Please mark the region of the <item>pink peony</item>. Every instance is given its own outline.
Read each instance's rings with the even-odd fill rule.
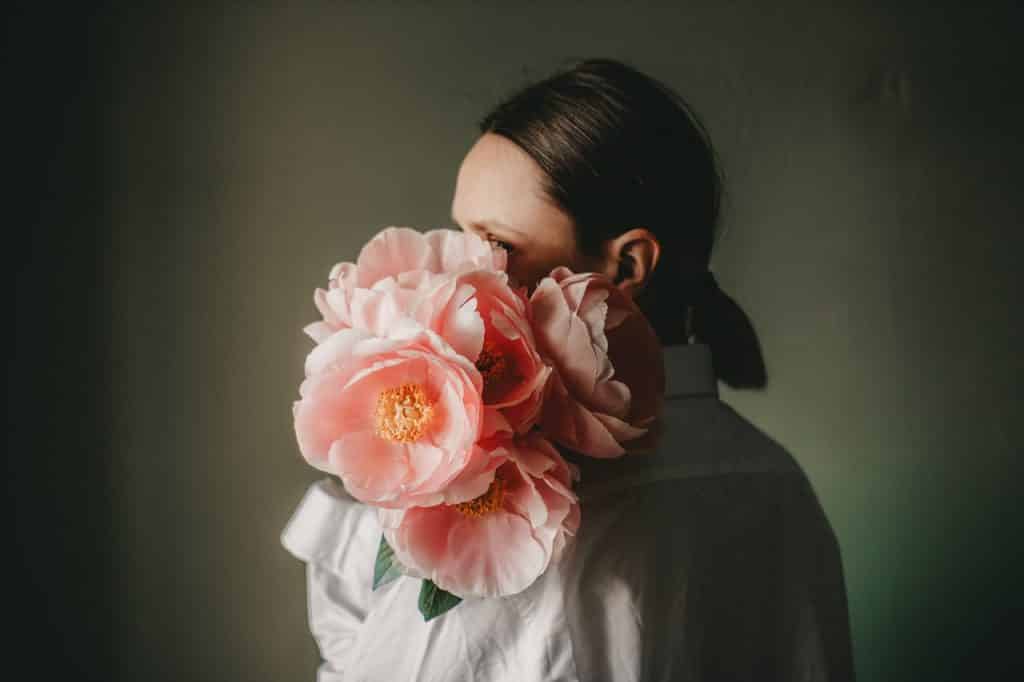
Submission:
[[[475,269],[460,275],[448,276],[440,274],[414,278],[400,275],[400,279],[417,282],[417,288],[401,286],[396,279],[389,277],[379,281],[371,289],[355,288],[346,299],[348,325],[380,337],[389,337],[398,326],[416,323],[435,332],[458,353],[477,366],[484,379],[483,398],[485,404],[499,408],[506,412],[519,431],[525,431],[535,422],[545,383],[551,370],[537,353],[528,316],[528,305],[524,292],[511,289],[506,273]],[[430,274],[418,270],[419,275]]]
[[[426,269],[434,273],[456,273],[481,269],[504,272],[507,268],[507,252],[503,249],[495,247],[487,241],[473,233],[450,229],[433,229],[423,233],[424,239],[431,248],[433,258],[429,261]]]
[[[524,290],[513,290],[509,285],[506,273],[483,270],[475,270],[460,275],[436,291],[432,303],[420,309],[419,320],[450,342],[475,364],[483,378],[483,400],[485,405],[500,409],[516,432],[524,433],[536,423],[544,391],[551,369],[538,354],[530,322],[528,302]]]
[[[475,234],[449,229],[439,229],[421,232],[409,227],[390,226],[382,230],[362,248],[356,262],[342,262],[335,265],[330,272],[327,290],[316,288],[313,301],[324,319],[305,326],[304,331],[318,343],[338,329],[359,325],[352,319],[351,302],[356,289],[370,289],[397,292],[404,309],[415,307],[422,293],[439,284],[439,276],[450,277],[472,270],[483,269],[497,272],[504,271],[507,265],[507,254],[501,249],[497,249]],[[409,292],[405,297],[400,292]]]
[[[660,411],[665,382],[660,342],[647,320],[629,297],[619,290],[609,278],[596,273],[573,274],[568,268],[558,267],[539,283],[530,298],[535,335],[540,353],[555,367],[542,408],[541,428],[549,438],[580,453],[603,458],[622,456],[626,451],[622,444],[645,435]]]
[[[301,399],[293,403],[295,431],[302,456],[316,468],[338,475],[351,495],[367,503],[390,507],[464,501],[484,490],[492,474],[486,467],[487,453],[476,445],[485,421],[491,431],[501,427],[485,417],[481,397],[484,381],[475,367],[432,332],[413,325],[397,325],[390,338],[380,338],[360,329],[341,329],[323,341],[306,358],[306,378],[299,387]]]
[[[439,229],[422,232],[410,227],[391,226],[383,229],[362,247],[355,264],[339,263],[332,271],[330,279],[349,284],[354,287],[367,288],[388,277],[397,277],[403,273],[422,270],[437,274],[453,274],[474,269],[506,270],[507,256],[503,250],[494,248],[487,241],[472,233],[448,229]]]
[[[439,587],[458,596],[503,596],[518,593],[530,586],[552,562],[558,561],[570,536],[576,534],[580,521],[578,499],[571,489],[573,480],[579,476],[577,469],[561,457],[555,448],[536,431],[519,439],[504,441],[490,452],[491,483],[482,495],[463,503],[401,509],[381,509],[378,513],[386,540],[409,575],[430,579]]]
[[[524,291],[510,288],[503,258],[480,238],[452,230],[435,230],[422,234],[408,228],[387,228],[362,249],[357,264],[343,263],[334,268],[329,290],[318,290],[315,299],[325,319],[308,327],[307,332],[320,344],[338,329],[353,327],[385,338],[406,317],[439,334],[454,350],[476,365],[484,379],[483,404],[499,409],[517,432],[525,432],[537,422],[546,382],[551,371],[536,351],[528,315],[528,304]]]

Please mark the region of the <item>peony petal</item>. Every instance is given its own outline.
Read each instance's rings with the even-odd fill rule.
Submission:
[[[333,327],[323,321],[317,321],[304,326],[302,331],[306,334],[318,344],[325,340],[337,330]]]
[[[625,319],[618,328],[609,334],[610,357],[615,367],[616,378],[628,386],[631,392],[628,416],[610,412],[632,423],[637,424],[651,419],[659,414],[662,408],[665,386],[665,374],[661,344],[648,320],[638,311]]]
[[[529,391],[523,400],[515,404],[502,408],[503,412],[510,424],[514,424],[517,433],[527,433],[538,421],[547,385],[553,372],[552,368],[545,365],[540,368],[535,377],[535,385],[524,384],[524,388]]]
[[[500,310],[491,310],[489,324],[506,339],[514,341],[520,339],[520,332],[505,314]]]
[[[424,269],[431,260],[431,249],[420,232],[410,227],[392,226],[384,229],[363,246],[357,259],[358,279],[358,286],[368,288],[381,279],[404,271]]]
[[[343,323],[341,317],[328,299],[328,294],[334,292],[318,288],[314,292],[314,304],[323,317],[323,320],[335,328],[339,328]]]
[[[348,360],[357,344],[362,341],[371,337],[370,333],[364,330],[347,328],[337,331],[319,343],[307,356],[304,369],[307,377],[320,373],[332,367],[339,367]]]
[[[387,336],[390,330],[393,329],[399,318],[406,316],[402,308],[398,297],[385,291],[366,289],[356,289],[352,295],[350,303],[351,326],[370,331],[374,335],[382,337]]]
[[[433,272],[454,272],[466,269],[475,269],[482,268],[495,271],[505,271],[507,264],[507,255],[504,250],[495,248],[485,240],[473,233],[449,229],[436,229],[425,232],[423,236],[430,246],[433,257],[429,266]]]
[[[461,515],[451,507],[443,506],[409,508],[403,512],[400,524],[392,529],[385,527],[385,535],[401,563],[428,576],[432,575],[436,566],[446,558],[450,533],[454,524],[458,522]]]
[[[544,502],[544,498],[538,493],[533,477],[527,474],[525,470],[521,469],[514,474],[504,474],[506,481],[505,503],[508,509],[517,513],[527,520],[534,529],[541,527],[548,521],[548,510]]]
[[[526,475],[536,478],[542,477],[550,470],[558,466],[561,457],[556,448],[542,434],[535,432],[514,440],[507,446],[510,452],[510,458],[517,463]]]
[[[478,518],[461,517],[455,520],[448,533],[447,552],[434,573],[434,582],[441,588],[460,596],[473,595],[488,597],[505,596],[518,593],[529,587],[546,568],[550,553],[534,536],[529,522],[515,514],[498,512]]]
[[[300,386],[301,399],[293,404],[294,427],[300,451],[307,462],[319,469],[333,472],[328,463],[328,455],[331,444],[349,430],[361,427],[359,415],[354,415],[349,411],[342,388],[345,376],[342,371],[327,371],[304,380]]]
[[[542,355],[551,359],[561,375],[565,384],[576,395],[588,395],[593,392],[595,383],[604,369],[605,357],[597,354],[591,342],[590,334],[585,323],[571,311],[562,291],[553,279],[547,278],[539,284],[531,298],[534,324],[533,333]]]
[[[472,362],[476,361],[483,346],[485,330],[484,322],[477,308],[476,290],[472,286],[460,284],[454,288],[453,294],[438,317],[438,333],[444,337],[456,351]]]
[[[625,451],[610,433],[604,423],[571,396],[552,392],[542,411],[541,420],[543,432],[551,439],[582,454],[600,458],[611,458],[623,455]]]
[[[346,287],[350,288],[355,286],[357,274],[357,267],[354,263],[348,262],[340,262],[331,268],[329,275],[329,280],[332,285]]]
[[[437,397],[433,406],[435,412],[430,430],[424,435],[424,440],[437,447],[450,451],[465,451],[477,438],[479,427],[479,419],[477,405],[467,405],[462,391],[458,391],[458,383],[447,381],[439,389]]]
[[[454,476],[454,472],[441,468],[449,456],[446,451],[431,444],[422,442],[412,442],[405,444],[410,470],[410,477],[405,483],[420,492],[427,493],[437,492],[440,487]]]
[[[569,495],[563,495],[561,491],[554,489],[547,478],[537,482],[535,487],[538,497],[542,500],[542,504],[547,511],[545,519],[546,524],[549,528],[557,530],[569,514],[570,509],[575,502],[575,496]]]
[[[330,312],[332,322],[336,321],[337,326],[351,326],[351,317],[349,301],[353,291],[340,287],[328,290],[324,295],[322,303],[318,303],[318,307],[323,314],[325,309]],[[324,318],[327,319],[326,313]]]
[[[595,385],[594,390],[590,395],[583,397],[587,405],[594,411],[598,411],[613,415],[624,420],[629,413],[632,392],[625,383],[615,380],[606,380]]]
[[[647,428],[637,427],[613,416],[595,412],[594,417],[600,421],[611,436],[621,443],[644,436],[648,430]]]
[[[504,416],[502,412],[495,408],[485,406],[483,410],[483,416],[479,440],[490,439],[497,437],[510,437],[514,433],[508,419]]]
[[[410,470],[407,451],[403,445],[379,438],[371,432],[365,431],[345,434],[330,447],[329,458],[349,492],[358,499],[367,503],[376,503],[393,499],[399,494],[401,487],[410,475]]]
[[[489,451],[481,447],[474,447],[473,455],[470,459],[461,473],[444,489],[444,503],[448,505],[469,501],[485,493],[494,479],[496,469],[508,459],[500,452]]]

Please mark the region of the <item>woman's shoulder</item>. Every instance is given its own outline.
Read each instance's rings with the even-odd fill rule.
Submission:
[[[736,473],[738,481],[747,478],[746,486],[759,492],[763,504],[777,507],[791,533],[793,528],[803,527],[807,530],[834,536],[812,482],[797,458],[779,441],[725,402],[720,402],[721,423],[719,427],[725,444],[721,449],[724,461],[720,469],[724,473]],[[745,485],[741,481],[734,485]],[[761,477],[753,476],[760,473]]]
[[[780,489],[808,484],[803,469],[786,448],[726,403],[716,399],[669,402],[655,427],[654,446],[644,451],[631,452],[618,459],[604,460],[576,457],[571,460],[581,468],[579,491],[584,504],[597,506],[604,500],[612,499],[619,505],[625,499],[634,499],[637,511],[659,503],[659,490],[665,490],[670,498],[677,493],[676,486],[715,488],[723,485],[718,479],[725,477],[756,479],[759,487]],[[652,486],[670,481],[667,485]]]
[[[737,473],[791,474],[802,477],[804,472],[795,457],[775,438],[726,402],[716,398],[697,406],[678,405],[668,409],[668,423],[662,445],[673,458],[679,451],[692,453],[683,457],[695,474],[714,475]]]
[[[783,445],[723,401],[692,403],[666,414],[668,424],[654,452],[634,456],[635,461],[585,463],[581,491],[580,553],[600,555],[605,566],[637,572],[649,561],[661,562],[671,554],[675,560],[729,549],[743,552],[745,547],[777,547],[785,539],[787,543],[820,543],[833,534],[808,476],[793,455]],[[597,474],[588,484],[586,473]],[[610,555],[622,555],[613,561]]]

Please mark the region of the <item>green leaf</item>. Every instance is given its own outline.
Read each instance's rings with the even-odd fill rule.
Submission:
[[[393,549],[389,546],[383,534],[382,534],[375,562],[374,571],[373,585],[372,589],[375,590],[402,575],[401,565],[395,557]]]
[[[423,579],[419,599],[419,609],[423,616],[425,622],[444,613],[461,602],[461,598],[438,587],[430,580]]]

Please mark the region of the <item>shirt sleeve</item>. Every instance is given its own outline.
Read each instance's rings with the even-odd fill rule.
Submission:
[[[801,477],[796,483],[794,492],[789,496],[785,519],[786,527],[800,529],[800,533],[790,533],[784,537],[787,608],[789,639],[789,678],[800,681],[851,682],[855,679],[846,589],[838,541],[816,496],[806,479]]]
[[[347,656],[356,642],[360,628],[367,616],[372,588],[373,563],[380,532],[376,514],[372,508],[352,498],[341,485],[331,479],[324,479],[311,485],[281,535],[282,545],[292,554],[306,563],[308,615],[310,628],[323,660],[318,670],[317,682],[338,682],[344,679]]]

